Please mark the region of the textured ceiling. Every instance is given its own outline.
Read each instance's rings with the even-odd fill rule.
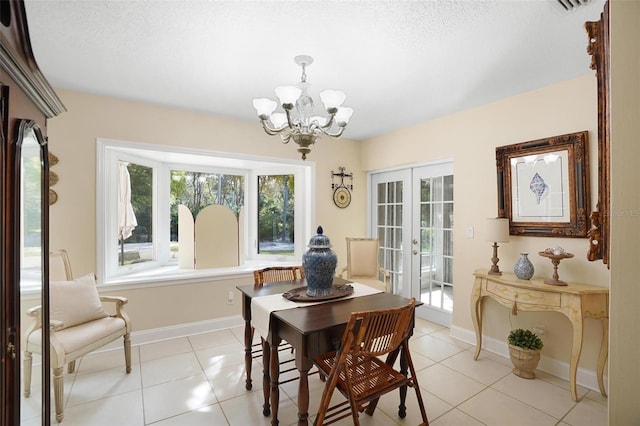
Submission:
[[[568,13],[554,0],[310,1],[213,1],[183,0],[25,0],[33,51],[43,73],[54,87],[160,104],[258,122],[251,101],[257,97],[274,97],[273,87],[298,83],[301,70],[292,60],[298,54],[312,55],[315,61],[307,70],[312,95],[328,87],[347,92],[346,104],[356,111],[343,137],[362,140],[417,123],[589,73],[590,59],[586,51],[587,40],[583,25],[586,20],[598,20],[604,0],[592,0]]]

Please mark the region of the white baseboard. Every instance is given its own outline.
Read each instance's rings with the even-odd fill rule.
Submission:
[[[543,355],[541,358],[538,369],[546,373],[568,381],[569,379],[569,364]],[[508,347],[507,343],[503,340],[496,339],[492,337],[483,335],[482,344],[482,349],[509,359]],[[596,371],[585,369],[578,366],[576,383],[581,386],[599,392],[599,389]],[[450,336],[456,339],[475,346],[476,342],[475,331],[452,325],[450,328]],[[606,374],[604,380],[606,389],[608,389],[608,382]]]
[[[215,331],[244,325],[244,321],[239,314],[234,316],[226,317],[159,328],[139,331],[133,331],[131,334],[131,344],[134,346],[156,342],[192,335]],[[101,351],[116,349],[120,349],[122,346],[121,338],[103,347]]]

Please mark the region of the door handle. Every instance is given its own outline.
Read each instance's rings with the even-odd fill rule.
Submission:
[[[417,239],[413,239],[412,242],[414,245],[417,245],[418,243]]]
[[[416,255],[418,254],[418,251],[417,250],[413,250],[413,254]]]
[[[15,345],[11,342],[9,342],[7,346],[7,351],[8,353],[11,357],[11,359],[16,359],[16,349]]]

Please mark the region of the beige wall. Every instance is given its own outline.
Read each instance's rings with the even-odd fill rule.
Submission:
[[[474,269],[490,267],[491,244],[483,240],[483,219],[497,216],[495,147],[583,130],[589,131],[592,188],[596,188],[597,158],[597,92],[595,75],[587,75],[582,77],[407,128],[366,141],[362,156],[363,170],[374,170],[447,158],[454,158],[454,198],[455,210],[454,233],[454,301],[453,326],[472,331],[469,303]],[[550,261],[537,255],[543,248],[559,245],[576,256],[572,259],[561,263],[560,270],[562,279],[608,287],[607,268],[600,262],[587,262],[588,239],[528,237],[511,237],[510,242],[500,246],[499,253],[501,269],[511,271],[521,251],[529,252],[538,276],[549,276],[553,273]],[[484,331],[486,335],[504,340],[512,326],[531,327],[535,324],[546,324],[544,355],[568,363],[570,353],[571,327],[566,318],[557,313],[522,313],[509,319],[509,310],[488,299],[485,303]],[[595,370],[601,330],[600,322],[588,320],[586,324],[584,349],[580,367]],[[466,226],[474,226],[475,236],[472,240],[465,237]],[[595,206],[596,194],[594,189],[591,203]]]
[[[299,159],[295,144],[282,145],[280,138],[266,135],[257,121],[246,122],[186,111],[62,90],[56,90],[68,111],[48,122],[49,149],[58,156],[60,161],[53,169],[59,176],[59,183],[54,187],[60,199],[50,208],[50,248],[66,248],[70,256],[75,277],[96,270],[96,138],[103,138],[216,151],[235,152],[259,156]],[[339,259],[339,268],[346,264],[346,236],[365,236],[365,224],[366,181],[360,170],[360,144],[346,139],[333,140],[325,138],[313,147],[308,160],[316,163],[316,221],[323,226],[326,234],[331,240]],[[236,297],[233,305],[227,305],[227,293],[234,290],[237,284],[253,282],[247,273],[246,279],[222,280],[187,285],[118,291],[114,293],[129,297],[130,301],[127,310],[137,331],[240,314],[240,298]],[[355,172],[352,205],[346,209],[335,208],[332,199],[331,170],[337,171],[339,166],[345,166],[348,172]],[[22,305],[29,306],[36,304],[36,300],[28,300]],[[174,309],[176,300],[180,301],[181,309]]]
[[[640,39],[640,1],[612,1],[610,10],[611,30],[611,208],[613,214],[611,220],[611,294],[609,385],[609,425],[640,425],[640,405],[637,398],[640,393],[640,341],[638,337],[638,325],[640,321],[640,285],[638,281],[638,242],[640,238],[640,193],[638,189],[640,149],[638,138],[640,134],[640,51],[637,44]]]

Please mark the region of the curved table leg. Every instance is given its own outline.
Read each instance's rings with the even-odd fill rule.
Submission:
[[[578,363],[582,349],[583,335],[583,322],[581,318],[576,318],[572,316],[568,316],[573,328],[573,338],[570,365],[570,373],[569,377],[571,396],[574,401],[578,402],[577,390],[576,383]]]
[[[607,392],[604,383],[603,377],[604,369],[608,356],[609,332],[609,318],[601,318],[601,321],[603,329],[603,333],[600,351],[599,354],[597,367],[598,383],[600,391],[603,397],[607,397]]]
[[[480,293],[480,289],[481,283],[477,278],[472,291],[471,300],[471,311],[473,324],[476,336],[476,350],[474,356],[474,360],[478,359],[481,350],[482,344],[482,309]]]

